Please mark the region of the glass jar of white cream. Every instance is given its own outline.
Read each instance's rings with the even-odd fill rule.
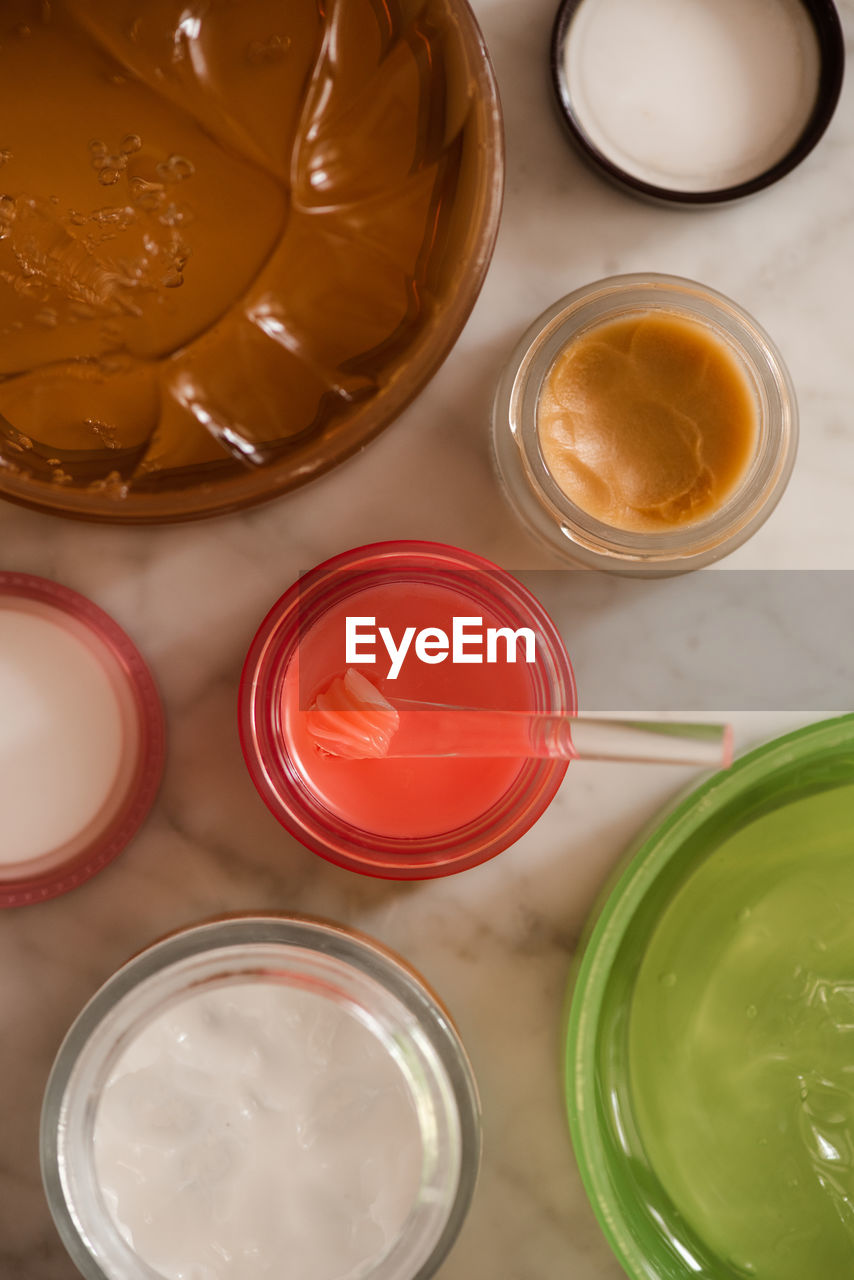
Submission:
[[[424,1280],[434,1274],[458,1233],[473,1194],[480,1154],[479,1104],[473,1074],[456,1032],[445,1010],[414,972],[388,951],[364,937],[326,922],[291,916],[237,917],[189,928],[153,945],[118,970],[84,1008],[65,1038],[48,1083],[42,1116],[41,1161],[48,1202],[64,1244],[85,1280],[246,1280],[287,1276],[289,1280]]]
[[[754,319],[728,298],[690,280],[662,275],[627,275],[604,279],[566,296],[538,318],[521,339],[499,383],[494,404],[493,437],[497,469],[510,504],[529,530],[566,560],[583,567],[651,575],[678,573],[712,564],[738,547],[768,518],[786,487],[797,454],[798,418],[794,387],[778,349]]]

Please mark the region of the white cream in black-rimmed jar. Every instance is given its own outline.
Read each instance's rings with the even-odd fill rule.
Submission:
[[[659,575],[679,573],[706,566],[735,550],[763,524],[782,496],[794,463],[798,436],[796,395],[782,358],[767,334],[744,310],[722,295],[690,280],[662,275],[627,275],[602,280],[567,295],[537,319],[523,336],[498,384],[493,413],[493,434],[496,463],[509,502],[528,530],[569,563],[618,573]],[[699,518],[686,518],[654,528],[628,528],[599,519],[570,499],[547,464],[540,435],[540,408],[551,372],[573,343],[616,321],[656,318],[681,320],[705,333],[738,367],[754,407],[753,443],[737,481],[716,507]],[[637,431],[637,423],[626,420],[626,431]]]
[[[756,192],[788,173],[812,150],[828,125],[838,101],[844,65],[843,34],[833,0],[563,0],[552,37],[552,77],[561,113],[578,148],[603,174],[642,197],[691,207],[717,204]]]

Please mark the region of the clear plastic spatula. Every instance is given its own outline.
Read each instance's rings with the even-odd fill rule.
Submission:
[[[728,767],[732,760],[732,733],[730,725],[608,719],[583,716],[531,714],[527,712],[472,708],[385,698],[363,674],[351,668],[317,696],[306,714],[308,732],[318,747],[329,755],[352,759],[413,758],[551,758],[689,765],[711,768]]]

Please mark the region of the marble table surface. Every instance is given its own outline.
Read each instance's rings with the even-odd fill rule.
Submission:
[[[241,760],[235,724],[236,687],[242,660],[260,618],[300,571],[349,546],[384,538],[432,538],[472,549],[513,570],[555,566],[520,530],[502,500],[489,464],[488,418],[493,385],[521,330],[559,295],[607,273],[649,270],[688,275],[735,297],[767,327],[790,363],[800,399],[803,442],[791,487],[767,525],[727,563],[746,570],[854,568],[854,421],[851,414],[852,338],[849,295],[854,279],[854,76],[850,77],[830,132],[812,157],[785,181],[750,202],[700,214],[645,206],[607,186],[585,168],[566,144],[550,100],[546,53],[555,0],[475,0],[495,63],[506,115],[508,169],[505,212],[495,258],[478,304],[458,344],[432,383],[396,424],[361,455],[297,495],[246,513],[181,528],[125,529],[77,525],[0,503],[0,567],[47,575],[90,595],[129,631],[154,668],[168,715],[169,755],[160,799],[144,830],[114,865],[84,888],[50,904],[4,913],[0,921],[0,1270],[1,1280],[70,1280],[75,1274],[50,1223],[37,1172],[37,1127],[42,1089],[59,1040],[84,1001],[129,954],[165,932],[222,911],[288,909],[321,914],[365,930],[407,956],[442,994],[457,1019],[482,1089],[485,1140],[483,1170],[472,1213],[440,1279],[615,1280],[622,1273],[601,1236],[579,1180],[564,1122],[558,1065],[560,1004],[570,961],[592,901],[608,872],[637,831],[695,778],[660,767],[573,765],[551,810],[518,845],[480,869],[442,881],[405,885],[366,880],[326,864],[285,835],[257,797]],[[816,715],[734,708],[732,717],[741,749]],[[617,618],[597,661],[624,668],[624,638]],[[854,35],[854,0],[840,5],[848,35]]]

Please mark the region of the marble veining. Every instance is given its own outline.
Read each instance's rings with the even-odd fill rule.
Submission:
[[[460,544],[517,570],[556,567],[547,554],[528,541],[503,503],[489,464],[488,418],[492,391],[503,362],[530,320],[560,295],[605,273],[651,270],[688,275],[733,296],[756,315],[782,349],[797,384],[802,418],[802,447],[790,489],[766,526],[727,563],[734,568],[854,568],[854,505],[851,501],[849,286],[854,266],[854,78],[850,74],[836,117],[821,147],[791,176],[752,201],[707,213],[682,213],[644,205],[609,187],[585,167],[566,142],[550,99],[546,64],[553,0],[476,0],[476,10],[494,58],[507,119],[508,177],[505,216],[493,265],[473,317],[440,373],[396,425],[356,459],[296,495],[248,513],[185,527],[140,530],[85,526],[0,504],[0,568],[42,573],[90,595],[128,630],[152,665],[165,700],[170,749],[160,801],[142,833],[113,866],[73,896],[0,916],[0,1270],[1,1280],[72,1280],[75,1275],[50,1222],[37,1174],[38,1113],[49,1065],[67,1026],[96,987],[130,954],[166,931],[221,911],[291,909],[322,914],[365,930],[406,955],[440,991],[456,1016],[482,1088],[485,1126],[484,1170],[469,1221],[439,1280],[492,1276],[500,1280],[617,1280],[621,1276],[583,1195],[564,1123],[558,1066],[560,1008],[568,966],[592,900],[628,842],[695,778],[663,768],[574,765],[551,811],[518,845],[481,869],[440,882],[400,885],[362,879],[324,863],[283,833],[257,796],[242,763],[236,732],[236,689],[243,656],[266,609],[300,571],[358,542],[420,536]],[[733,712],[740,749],[809,719],[809,715],[744,713]],[[590,605],[602,611],[600,663],[626,670],[622,619],[609,630],[606,580]],[[839,5],[849,38],[854,32],[854,0]],[[690,707],[690,673],[682,672],[685,706]]]

